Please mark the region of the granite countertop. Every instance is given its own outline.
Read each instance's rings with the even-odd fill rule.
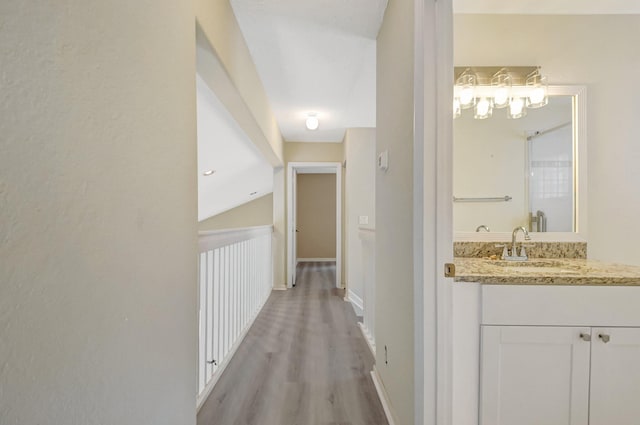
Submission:
[[[476,282],[486,284],[543,285],[600,285],[623,286],[640,286],[640,267],[602,262],[594,260],[561,258],[531,258],[525,262],[515,262],[477,258],[456,257],[454,261],[456,268],[455,282]]]

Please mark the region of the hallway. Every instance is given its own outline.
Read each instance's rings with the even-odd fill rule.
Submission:
[[[387,424],[383,409],[375,390],[370,374],[373,364],[373,357],[356,323],[356,317],[351,306],[343,300],[344,290],[334,289],[335,262],[301,263],[298,267],[297,287],[286,291],[274,291],[216,386],[198,414],[198,425],[382,425]]]

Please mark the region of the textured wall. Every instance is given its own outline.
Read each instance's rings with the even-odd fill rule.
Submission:
[[[297,174],[297,212],[296,216],[297,240],[297,258],[336,258],[336,174]]]
[[[376,128],[356,128],[347,130],[344,143],[345,147],[345,158],[347,162],[345,173],[345,217],[346,255],[348,267],[346,271],[346,278],[347,288],[362,299],[363,291],[362,242],[359,235],[359,216],[368,216],[370,222],[366,227],[375,227],[375,200]]]
[[[205,220],[198,223],[198,230],[202,231],[226,229],[239,228],[264,225],[273,225],[273,194],[268,194],[257,199]]]
[[[414,341],[413,220],[413,170],[414,88],[413,84],[414,58],[414,0],[398,0],[389,2],[378,38],[377,51],[377,125],[376,152],[389,151],[389,171],[376,170],[376,314],[375,333],[377,354],[376,365],[389,396],[399,424],[404,425],[414,424]],[[385,363],[385,345],[388,349],[388,363]]]
[[[4,0],[0,5],[0,135],[0,396],[0,422],[4,425],[31,424],[107,424],[130,425],[151,424],[184,425],[195,424],[197,322],[196,317],[196,186],[194,9],[191,3],[170,1],[87,0],[43,1]]]

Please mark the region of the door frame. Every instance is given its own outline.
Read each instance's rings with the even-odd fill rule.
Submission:
[[[293,249],[295,245],[295,230],[294,209],[296,205],[296,194],[294,190],[294,180],[298,171],[303,170],[318,170],[319,172],[330,169],[330,174],[336,174],[336,275],[335,288],[342,288],[341,276],[342,272],[342,162],[289,162],[287,165],[287,273],[287,288],[292,288],[294,282],[296,270],[296,262],[297,256]]]
[[[433,2],[414,0],[414,117],[414,235],[414,394],[414,415],[416,425],[452,425],[453,376],[452,363],[453,349],[452,336],[453,308],[452,279],[444,277],[444,264],[453,262],[453,117],[452,113],[453,93],[453,9],[452,0],[440,0]]]

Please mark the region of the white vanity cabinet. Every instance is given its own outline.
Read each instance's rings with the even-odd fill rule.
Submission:
[[[488,425],[588,425],[590,343],[580,338],[580,334],[590,334],[590,328],[519,326],[482,326],[480,424]]]
[[[453,358],[453,412],[455,425],[640,425],[640,286],[614,286],[496,285],[465,283],[454,288]]]
[[[480,425],[640,425],[640,325],[640,288],[607,287],[514,287],[506,288],[483,286],[483,303],[480,357]],[[634,309],[625,309],[629,297],[636,302]]]
[[[592,333],[590,383],[590,425],[636,425],[640,423],[640,328],[593,328]],[[608,342],[604,343],[600,335],[607,337]]]

